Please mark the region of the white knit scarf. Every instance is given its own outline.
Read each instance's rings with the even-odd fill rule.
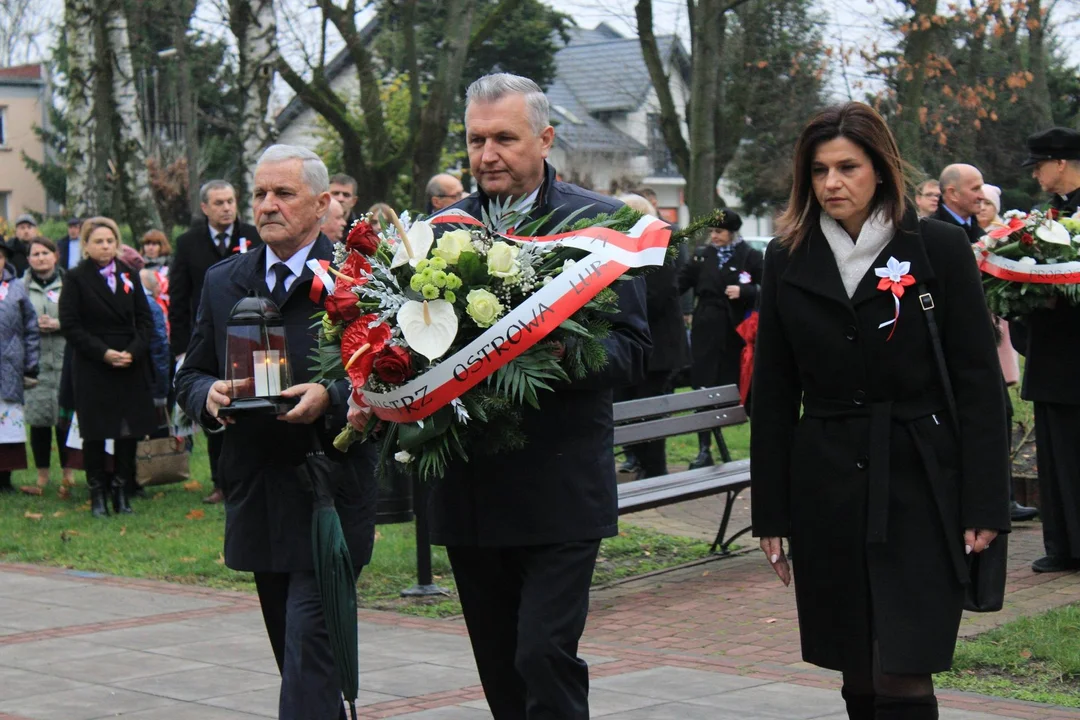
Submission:
[[[895,230],[893,223],[879,211],[871,215],[862,226],[858,239],[853,242],[850,236],[839,223],[822,210],[820,216],[820,226],[834,255],[848,298],[852,298],[858,286],[881,252],[894,236]]]

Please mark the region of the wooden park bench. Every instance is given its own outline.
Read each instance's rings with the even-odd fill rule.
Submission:
[[[618,506],[620,515],[726,492],[726,504],[711,551],[728,554],[734,541],[752,529],[748,526],[725,538],[735,499],[741,491],[750,485],[750,460],[732,460],[722,434],[722,428],[748,422],[735,384],[622,402],[614,404],[615,444],[619,446],[710,430],[717,442],[722,462],[712,466],[630,481],[618,484]]]

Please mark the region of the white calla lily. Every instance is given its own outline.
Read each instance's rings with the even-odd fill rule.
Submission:
[[[452,304],[444,300],[406,301],[399,310],[396,318],[405,340],[411,349],[433,361],[444,355],[452,345],[458,330],[458,319]]]
[[[1032,257],[1028,256],[1024,256],[1017,260],[1017,263],[1023,265],[1029,265],[1033,266],[1037,264],[1037,261]]]
[[[1051,220],[1047,220],[1036,228],[1035,233],[1036,237],[1045,242],[1069,246],[1071,241],[1069,232],[1061,223]]]
[[[434,241],[434,234],[430,224],[425,221],[416,221],[403,236],[403,241],[398,244],[394,257],[391,264],[391,268],[397,268],[407,263],[415,267],[420,260],[426,258]]]

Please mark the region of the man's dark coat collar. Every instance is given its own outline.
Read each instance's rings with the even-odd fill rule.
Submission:
[[[264,242],[258,248],[243,254],[235,256],[234,267],[230,275],[231,280],[243,290],[245,294],[251,291],[269,297],[270,292],[265,280],[267,247]],[[333,244],[327,236],[320,232],[307,258],[333,261]],[[299,278],[293,282],[287,293],[285,303],[289,302],[295,293],[302,287],[307,288],[314,277],[312,270],[306,264]],[[305,288],[304,295],[308,294]]]

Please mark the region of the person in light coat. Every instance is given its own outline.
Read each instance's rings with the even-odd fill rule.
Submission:
[[[0,240],[0,350],[0,453],[0,492],[12,493],[11,471],[26,468],[25,427],[23,403],[26,378],[36,378],[38,371],[40,341],[36,314],[22,282],[16,278],[14,265],[9,264],[14,253],[10,245]]]

